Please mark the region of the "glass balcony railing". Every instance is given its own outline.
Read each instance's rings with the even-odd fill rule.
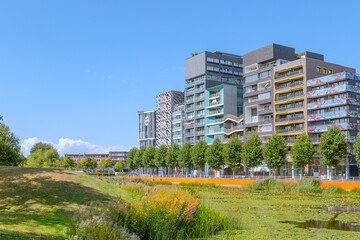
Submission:
[[[342,85],[334,86],[317,90],[309,91],[307,93],[307,98],[314,98],[322,96],[330,95],[331,94],[335,94],[346,91],[351,92],[359,93],[360,92],[360,88],[358,86],[347,84]]]
[[[335,106],[347,104],[358,105],[360,105],[360,101],[352,98],[344,97],[339,97],[337,98],[330,99],[324,100],[320,99],[315,102],[311,102],[307,104],[307,109],[310,110],[320,108]]]
[[[222,104],[222,102],[221,101],[217,101],[215,102],[211,102],[210,101],[209,106],[212,106]]]
[[[201,122],[197,122],[196,121],[195,126],[200,126],[205,125],[205,121],[199,121]]]
[[[210,98],[220,97],[220,93],[213,93],[215,94],[210,94],[209,97]]]
[[[223,110],[219,110],[221,109],[218,110],[210,111],[208,115],[211,115],[223,113]]]
[[[206,88],[204,87],[198,87],[197,86],[196,91],[202,91]]]
[[[296,71],[291,71],[283,73],[277,73],[275,76],[275,78],[276,80],[282,78],[291,76],[299,74],[302,74],[303,73],[303,69],[300,69]]]
[[[303,84],[303,81],[296,81],[294,82],[287,83],[283,84],[279,84],[276,88],[276,90],[287,88],[292,87],[298,86]]]
[[[291,109],[302,108],[304,105],[302,101],[301,103],[295,104],[291,104],[280,107],[277,107],[277,111],[279,112],[281,111],[285,111]]]
[[[277,122],[290,121],[298,120],[303,119],[304,119],[304,115],[302,114],[300,115],[292,115],[281,118],[279,117],[277,118]]]
[[[201,105],[196,105],[196,109],[200,109],[205,107],[205,104],[199,104]]]
[[[185,136],[190,136],[194,135],[194,132],[192,131],[190,132],[185,132]]]
[[[307,129],[307,132],[310,133],[318,133],[327,131],[328,128],[332,126],[336,126],[342,130],[356,130],[360,128],[360,124],[354,123],[339,123],[335,124],[329,123],[331,124],[321,125],[309,125]]]
[[[292,132],[304,130],[304,126],[295,126],[295,127],[279,128],[277,129],[277,133],[283,133]]]
[[[196,135],[204,135],[205,133],[205,131],[203,130],[201,131],[196,131]]]
[[[192,102],[194,101],[194,98],[189,98],[188,99],[187,98],[185,102],[187,102],[185,103]]]
[[[278,96],[276,97],[276,101],[279,101],[292,98],[304,95],[304,92],[302,91],[298,91],[300,92],[296,92],[280,96]]]
[[[358,113],[353,111],[345,110],[340,110],[338,111],[332,111],[323,113],[313,114],[308,114],[308,121],[317,121],[329,119],[339,118],[350,117],[354,117],[358,116]]]

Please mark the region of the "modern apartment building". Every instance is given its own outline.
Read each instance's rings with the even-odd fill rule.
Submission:
[[[109,155],[110,160],[112,160],[114,164],[115,164],[120,161],[124,161],[126,164],[126,160],[128,153],[128,151],[111,151],[110,150]]]
[[[243,73],[242,57],[237,55],[230,54],[219,52],[208,52],[207,51],[197,54],[185,60],[185,78],[186,82],[185,91],[185,141],[189,141],[193,144],[200,140],[205,140],[205,119],[206,113],[205,106],[206,108],[205,99],[205,89],[220,85],[228,85],[241,86]]]
[[[353,73],[344,71],[326,76],[312,79],[306,81],[307,94],[306,92],[307,104],[306,110],[307,112],[307,131],[310,138],[317,147],[321,140],[323,133],[327,130],[329,126],[335,125],[343,131],[349,144],[349,156],[340,162],[340,166],[336,169],[333,175],[344,176],[359,176],[359,171],[358,164],[355,160],[352,154],[354,141],[360,129],[360,76]],[[310,166],[310,174],[316,176],[327,174],[328,169],[320,166],[321,156],[317,153],[315,163]],[[324,67],[320,65],[315,65],[316,71],[320,73],[333,73],[334,68]]]
[[[244,86],[244,119],[245,137],[247,137],[256,131],[265,143],[268,140],[274,132],[274,119],[273,96],[274,98],[273,89],[273,71],[274,67],[297,59],[295,56],[295,49],[288,47],[275,44],[271,44],[266,46],[244,54],[244,75],[245,79]]]
[[[180,104],[182,105],[176,105],[174,108],[172,115],[172,141],[173,143],[177,143],[180,147],[183,145],[184,141],[184,131],[185,115],[184,108],[185,108],[184,104]]]
[[[65,154],[65,156],[69,156],[70,157],[76,161],[80,162],[82,159],[87,158],[94,158],[99,165],[102,159],[109,159],[109,154],[87,154],[83,153],[85,154]]]
[[[151,146],[155,146],[156,144],[156,111],[149,111],[145,112],[143,111],[139,111],[137,112],[138,118],[138,139],[140,146],[144,146],[146,147]]]
[[[180,91],[167,91],[169,92],[162,93],[156,96],[156,146],[158,147],[163,144],[169,147],[172,143],[173,138],[172,125],[172,119],[173,121],[172,114],[174,109],[176,105],[184,103],[184,92]]]
[[[243,109],[243,91],[242,86],[239,86],[222,84],[214,87],[208,88],[205,93],[205,130],[206,140],[207,144],[212,144],[215,139],[218,138],[223,142],[225,142],[225,136],[226,138],[225,130],[224,115],[241,116]],[[198,130],[202,128],[195,127],[195,135],[199,135],[199,131],[201,131],[200,134],[204,134],[203,130],[202,130]],[[191,131],[192,129],[187,129],[185,133],[187,134],[189,130]]]
[[[291,146],[295,143],[296,137],[299,134],[306,131],[307,126],[306,95],[306,82],[310,79],[324,76],[335,72],[348,71],[354,72],[355,69],[342,66],[324,61],[324,56],[322,55],[310,52],[304,52],[295,55],[299,59],[274,67],[274,72],[273,76],[274,82],[273,86],[274,92],[274,115],[275,133],[276,133],[285,137],[285,141]]]

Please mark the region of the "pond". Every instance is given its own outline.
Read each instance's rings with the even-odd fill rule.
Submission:
[[[286,223],[295,225],[296,227],[303,228],[322,228],[335,230],[350,231],[354,231],[358,232],[360,230],[359,225],[352,223],[347,223],[335,220],[330,220],[326,221],[322,220],[308,220],[304,222],[288,221],[281,221],[281,223]]]

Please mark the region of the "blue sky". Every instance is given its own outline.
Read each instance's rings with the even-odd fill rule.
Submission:
[[[356,9],[360,9],[360,1],[303,1],[290,4],[291,1],[107,1],[52,1],[44,0],[0,1],[0,112],[5,122],[20,138],[25,152],[36,142],[40,140],[53,143],[61,153],[106,151],[110,149],[127,149],[137,144],[137,110],[151,110],[155,108],[155,95],[168,90],[182,90],[184,86],[184,59],[190,57],[192,52],[211,51],[223,51],[240,55],[271,43],[276,43],[293,47],[299,52],[307,50],[324,54],[327,61],[360,69],[359,25],[360,21]]]

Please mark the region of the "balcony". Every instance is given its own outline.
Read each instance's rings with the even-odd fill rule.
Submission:
[[[187,98],[185,102],[188,103],[194,102],[194,98],[188,98],[188,100]]]
[[[347,84],[342,85],[334,86],[317,90],[307,92],[307,98],[314,98],[322,96],[330,95],[331,94],[335,94],[346,91],[351,92],[359,93],[360,92],[360,88],[358,86]]]
[[[196,105],[196,109],[201,109],[205,107],[205,104],[199,104],[201,105]]]
[[[292,82],[280,84],[276,87],[276,90],[284,89],[285,88],[289,88],[301,85],[303,84],[303,81],[294,81],[296,82]]]
[[[336,98],[324,100],[317,100],[316,102],[312,102],[307,104],[307,109],[309,110],[322,108],[334,106],[349,104],[356,105],[360,105],[360,101],[356,100],[352,98],[344,97],[340,97],[342,98]]]
[[[196,99],[196,101],[202,100],[206,97],[203,95],[199,96],[197,96]]]
[[[299,92],[295,92],[281,96],[277,96],[276,99],[276,101],[280,101],[296,97],[303,96],[304,94],[304,92],[302,91],[297,91]]]
[[[196,88],[196,92],[201,91],[202,91],[206,88],[203,86],[202,87],[198,87]]]
[[[209,106],[213,106],[223,104],[221,101],[214,101],[216,102],[211,102],[210,101]]]
[[[296,142],[296,138],[286,138],[284,139],[286,143],[290,144],[294,144]]]
[[[209,112],[208,116],[219,114],[223,114],[223,110],[219,109],[220,110],[214,110]]]
[[[276,80],[283,78],[292,76],[296,75],[301,74],[303,73],[303,69],[298,69],[300,70],[286,72],[282,73],[276,73],[275,77],[275,81]]]
[[[213,98],[217,98],[220,97],[220,93],[219,92],[217,93],[211,94],[209,95],[209,99]]]
[[[303,119],[304,119],[304,115],[302,114],[300,115],[289,115],[283,118],[278,117],[276,122],[292,121]]]
[[[221,128],[219,127],[215,127],[217,128],[209,128],[208,130],[208,134],[216,133],[221,132],[222,132]]]
[[[236,131],[243,130],[243,125],[236,125],[238,126],[233,126],[229,128],[224,128],[224,132],[228,134],[230,134],[232,132]]]
[[[201,131],[197,131],[195,132],[197,136],[198,135],[204,135],[205,133],[205,131],[203,130]]]
[[[250,118],[246,123],[250,124],[251,123],[257,123],[258,121],[258,116],[254,116],[250,117]]]
[[[203,114],[198,114],[197,113],[196,118],[200,118],[205,116],[205,113],[201,113]]]
[[[205,121],[199,121],[201,122],[197,122],[196,121],[195,126],[201,126],[205,125]]]
[[[318,121],[322,120],[338,118],[351,117],[358,117],[358,113],[354,111],[345,110],[342,110],[338,111],[332,111],[323,113],[315,114],[308,114],[308,121]]]
[[[277,111],[279,112],[284,111],[291,109],[302,108],[304,105],[302,101],[301,103],[293,104],[289,104],[285,106],[279,107],[277,107]]]
[[[194,132],[192,131],[188,132],[185,132],[185,136],[193,136],[194,134]]]
[[[277,133],[284,133],[293,132],[300,131],[304,130],[304,126],[294,126],[296,127],[292,127],[282,128],[283,129],[279,128],[277,129]]]
[[[186,111],[193,111],[195,109],[194,106],[190,106],[192,107],[186,107]]]
[[[180,127],[173,127],[172,131],[174,132],[178,131],[182,131],[183,130],[182,126]]]
[[[327,131],[328,128],[332,126],[335,126],[341,129],[342,130],[356,130],[360,128],[360,124],[346,123],[333,124],[329,123],[331,124],[322,125],[318,125],[308,126],[307,131],[309,133],[318,133]]]

